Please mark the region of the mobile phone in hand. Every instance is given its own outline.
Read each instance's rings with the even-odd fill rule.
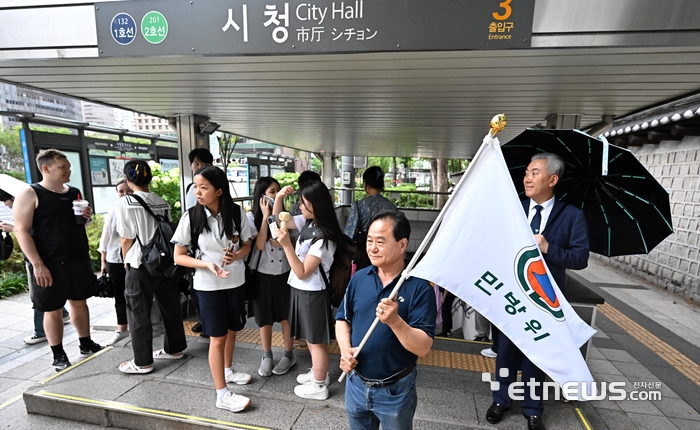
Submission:
[[[266,195],[264,195],[264,199],[272,208],[274,205],[275,200],[272,198]]]
[[[270,227],[271,236],[273,240],[277,240],[279,229],[276,222],[276,217],[272,214],[268,219],[269,229]]]

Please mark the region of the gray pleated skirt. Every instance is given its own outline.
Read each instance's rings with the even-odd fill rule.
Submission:
[[[305,291],[290,287],[290,300],[289,321],[291,329],[291,336],[297,339],[302,339],[312,344],[329,344],[334,337],[334,321],[332,315],[332,308],[328,294],[325,290],[321,291]]]

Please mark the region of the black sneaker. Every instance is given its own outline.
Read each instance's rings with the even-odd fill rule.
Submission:
[[[489,342],[489,337],[487,336],[476,336],[474,339],[474,341],[478,342],[482,342],[487,343]]]
[[[88,356],[97,352],[103,349],[103,347],[93,341],[88,345],[86,346],[81,346],[79,347],[81,356]]]
[[[54,360],[52,364],[53,365],[56,372],[59,372],[71,366],[71,364],[68,359],[67,354],[66,356],[65,354],[60,357],[55,359]]]

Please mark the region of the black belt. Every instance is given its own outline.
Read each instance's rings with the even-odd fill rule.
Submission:
[[[411,364],[411,365],[400,371],[384,379],[374,379],[366,378],[356,372],[357,376],[361,379],[366,386],[375,388],[380,387],[392,385],[410,374],[415,366],[415,364]]]

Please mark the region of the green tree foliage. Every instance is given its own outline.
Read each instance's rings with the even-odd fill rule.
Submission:
[[[180,196],[180,173],[178,167],[167,172],[162,171],[160,165],[154,161],[148,161],[153,177],[152,181],[149,187],[150,191],[162,197],[171,207],[171,215],[173,222],[177,223],[182,215]]]
[[[100,270],[101,264],[101,257],[99,252],[97,251],[102,232],[104,225],[104,217],[96,213],[93,217],[93,221],[86,227],[86,231],[88,238],[89,252],[93,270],[96,272]]]
[[[298,187],[298,180],[300,173],[296,172],[285,172],[281,173],[277,173],[272,176],[279,182],[281,187],[289,185],[297,189]]]

